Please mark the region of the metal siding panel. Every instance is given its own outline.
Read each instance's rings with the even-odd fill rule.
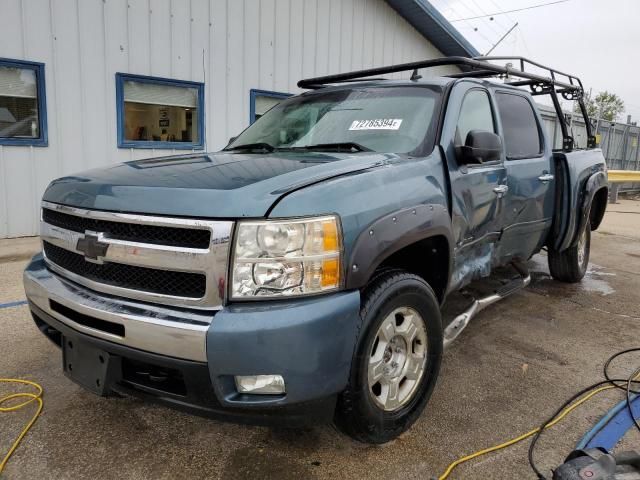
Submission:
[[[377,0],[376,5],[377,6],[373,22],[374,26],[373,49],[373,60],[372,58],[373,65],[377,67],[384,66],[383,62],[384,58],[384,30],[385,24],[389,17],[390,9],[383,1]]]
[[[393,52],[395,33],[395,24],[398,18],[394,15],[385,22],[384,33],[383,60],[384,65],[388,65],[392,64],[393,58]]]
[[[210,0],[211,40],[211,44],[209,92],[209,119],[208,123],[211,133],[209,137],[211,144],[208,148],[215,150],[224,146],[229,138],[227,111],[228,105],[227,79],[230,66],[227,61],[227,42],[228,38],[227,29],[227,0]]]
[[[245,97],[244,76],[244,30],[245,26],[244,15],[244,1],[230,0],[227,5],[227,32],[228,36],[227,51],[227,96],[226,119],[228,127],[227,136],[237,135],[248,122],[248,112],[243,109]]]
[[[150,71],[151,76],[163,77],[167,78],[171,76],[171,61],[172,49],[171,44],[172,40],[171,29],[171,9],[170,0],[150,0]]]
[[[0,146],[0,187],[2,191],[0,198],[0,237],[29,235],[33,233],[33,224],[35,199],[34,178],[34,160],[31,146]],[[0,19],[0,57],[19,59],[26,59],[30,52],[27,47],[27,40],[25,36],[24,13],[24,5],[20,0],[8,3],[4,2]]]
[[[340,49],[340,60],[339,71],[348,71],[351,67],[351,63],[353,44],[354,6],[352,1],[341,1],[341,8],[342,34]]]
[[[210,51],[210,44],[209,7],[208,0],[191,0],[191,17],[190,21],[191,27],[191,73],[189,79],[193,81],[205,82],[210,80],[209,76],[209,72],[204,73],[208,66],[208,62]],[[205,84],[205,94],[208,95],[208,86]]]
[[[104,53],[104,37],[95,33],[101,31],[102,23],[102,4],[95,2],[88,2],[78,1],[78,15],[80,62],[80,92],[82,96],[82,132],[85,161],[85,167],[91,168],[107,164],[114,146],[108,145],[107,140],[109,131],[115,128],[115,121],[106,117],[104,111],[107,101],[107,74],[105,70]]]
[[[342,33],[343,29],[342,25],[341,6],[340,0],[331,0],[330,3],[328,40],[328,69],[327,73],[331,74],[340,72]]]
[[[22,147],[0,146],[0,159],[2,171],[0,175],[3,189],[0,210],[0,228],[10,236],[20,236],[30,234],[32,230],[30,210],[33,203],[33,193],[30,188],[32,179],[30,151],[33,147]],[[24,59],[25,53],[25,46],[23,42],[22,21],[22,2],[3,3],[2,15],[0,19],[0,56],[20,59]]]
[[[151,51],[149,39],[150,31],[149,4],[149,0],[128,0],[127,18],[128,36],[130,47],[128,60],[129,64],[128,72],[144,75],[151,75]]]
[[[407,43],[405,35],[405,28],[404,22],[395,15],[396,19],[394,23],[394,39],[392,57],[392,63],[399,64],[403,62],[403,57],[404,47]],[[407,78],[407,72],[398,72],[398,78]]]
[[[288,81],[289,87],[288,91],[292,92],[297,90],[296,81],[304,76],[302,68],[303,62],[303,46],[304,36],[303,31],[304,3],[299,0],[291,0],[290,5],[290,21],[286,28],[290,30],[289,40],[289,56]]]
[[[316,30],[315,75],[325,75],[329,73],[328,65],[329,67],[330,22],[330,3],[326,0],[322,0],[317,3]]]
[[[103,20],[105,36],[104,60],[105,66],[105,115],[107,119],[108,142],[110,154],[106,160],[110,163],[115,163],[131,160],[131,150],[117,148],[117,138],[116,115],[117,117],[115,86],[115,72],[128,72],[129,66],[129,42],[127,25],[125,21],[127,14],[127,5],[126,0],[112,0],[103,3]],[[72,172],[66,169],[66,173]]]
[[[293,27],[290,21],[290,0],[276,0],[274,17],[274,65],[273,80],[274,90],[285,92],[290,92],[289,62],[290,52],[290,32]]]
[[[260,0],[260,26],[259,30],[260,36],[259,40],[260,46],[259,71],[259,83],[258,88],[266,90],[274,90],[274,76],[275,54],[274,50],[275,34],[275,0]]]
[[[171,78],[175,79],[186,80],[190,79],[191,71],[191,37],[190,4],[184,0],[172,0],[171,5]]]
[[[317,9],[317,0],[304,0],[303,7],[303,27],[302,44],[303,48],[302,55],[302,73],[303,77],[312,77],[316,75],[315,69],[316,45]]]
[[[209,4],[208,0],[191,0],[190,11],[190,17],[191,33],[190,38],[191,60],[191,69],[190,80],[197,81],[205,83],[204,96],[204,134],[205,138],[204,149],[207,150],[211,148],[210,143],[212,139],[209,128],[211,111],[209,107],[211,105],[210,52],[210,47],[211,43],[210,34],[211,29],[209,17]]]
[[[33,233],[32,216],[31,212],[35,194],[31,190],[32,172],[30,166],[30,150],[36,147],[17,147],[3,146],[3,153],[4,173],[5,179],[6,217],[7,230],[10,236],[25,236]]]
[[[30,215],[34,201],[33,180],[33,159],[31,154],[32,146],[3,146],[0,158],[2,173],[0,186],[3,190],[3,194],[0,221],[3,225],[1,229],[14,236],[28,235],[32,230],[31,219],[33,215]],[[16,1],[3,5],[0,21],[0,57],[5,57],[19,59],[26,59],[26,40],[24,35],[23,14],[23,6],[21,1]]]
[[[43,62],[45,66],[45,71],[47,111],[47,123],[49,142],[49,147],[34,149],[33,156],[33,182],[35,191],[32,199],[34,206],[30,211],[24,213],[30,217],[31,231],[27,234],[37,234],[39,227],[39,202],[46,187],[52,179],[61,175],[61,167],[57,129],[58,125],[57,118],[57,97],[56,93],[57,85],[51,26],[51,15],[50,6],[47,0],[38,0],[23,2],[23,10],[24,18],[28,20],[25,25],[25,35],[29,40],[27,54],[32,59]]]
[[[364,10],[365,4],[364,0],[352,0],[354,8],[353,15],[352,48],[351,63],[347,70],[358,70],[363,68],[363,55],[362,57],[363,44]]]
[[[244,62],[243,71],[244,73],[242,78],[238,80],[243,87],[241,98],[241,103],[237,106],[241,111],[241,115],[242,121],[238,129],[234,131],[233,135],[237,134],[248,124],[250,107],[249,102],[249,96],[251,88],[258,88],[260,80],[260,59],[261,55],[260,32],[260,0],[244,0],[244,52],[243,56]]]
[[[82,138],[83,134],[82,109],[81,101],[82,97],[80,70],[80,61],[78,49],[79,39],[77,12],[75,0],[61,0],[54,3],[55,7],[52,13],[54,38],[53,47],[57,52],[55,60],[56,81],[58,85],[58,103],[59,135],[62,170],[67,173],[83,170],[84,162]]]
[[[363,28],[363,43],[362,56],[363,68],[369,68],[373,67],[374,41],[374,30],[375,20],[378,16],[378,11],[377,7],[379,3],[379,0],[365,0],[364,15],[363,19],[364,23]]]
[[[19,59],[23,59],[24,48],[23,47],[21,1],[6,1],[2,3],[0,19],[0,57]]]

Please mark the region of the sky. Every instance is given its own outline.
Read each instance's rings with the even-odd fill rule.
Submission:
[[[462,19],[548,3],[555,0],[429,0],[467,39],[479,51],[484,55],[516,21],[519,25],[493,50],[492,55],[504,55],[523,56],[548,66],[577,76],[581,79],[586,91],[592,89],[594,96],[598,92],[607,90],[620,96],[625,102],[625,111],[618,119],[626,122],[627,113],[632,115],[632,121],[640,121],[640,0],[569,0],[563,3],[506,14],[494,15],[494,21],[487,18],[459,21],[453,20]],[[564,105],[569,110],[572,106],[566,101]]]

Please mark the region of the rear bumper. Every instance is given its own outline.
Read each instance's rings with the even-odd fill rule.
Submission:
[[[337,394],[346,387],[355,341],[360,299],[357,291],[292,301],[232,305],[214,313],[185,311],[181,320],[176,309],[170,309],[173,319],[159,321],[157,307],[104,296],[62,279],[48,270],[37,255],[25,271],[25,288],[34,320],[42,332],[59,345],[63,336],[86,342],[117,357],[122,365],[121,372],[112,380],[108,390],[139,396],[196,414],[244,423],[294,426],[327,421],[332,418]],[[235,388],[234,375],[280,374],[285,380],[286,394],[274,396],[238,394]],[[124,336],[109,334],[82,320],[88,316],[124,325]],[[75,322],[65,315],[65,310],[51,310],[51,300],[84,315]],[[204,325],[194,324],[192,315],[210,315],[210,321]],[[146,346],[130,344],[145,339],[156,339]],[[157,381],[158,376],[169,380]],[[123,313],[123,304],[128,310]]]

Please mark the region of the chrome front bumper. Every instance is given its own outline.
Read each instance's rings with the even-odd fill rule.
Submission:
[[[137,349],[172,357],[189,360],[206,362],[206,334],[215,314],[213,311],[198,311],[164,307],[100,294],[71,282],[59,276],[48,269],[41,254],[35,256],[26,269],[23,276],[25,292],[28,300],[45,312],[76,331],[95,337]],[[118,335],[83,325],[54,310],[50,301],[56,302],[81,315],[125,326],[123,336]]]

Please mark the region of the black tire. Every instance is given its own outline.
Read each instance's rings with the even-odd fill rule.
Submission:
[[[360,315],[359,337],[356,343],[348,385],[338,399],[334,421],[339,430],[358,441],[375,444],[385,443],[395,438],[410,427],[418,418],[429,400],[438,376],[443,350],[442,328],[439,303],[431,287],[421,277],[399,270],[391,270],[376,275],[364,291],[362,297]],[[396,309],[407,307],[414,310],[422,317],[426,330],[427,349],[425,353],[426,362],[422,376],[416,382],[412,395],[407,395],[407,402],[394,411],[386,411],[375,402],[369,388],[368,369],[371,352],[380,327],[385,319]]]
[[[575,245],[561,252],[550,249],[548,251],[548,263],[551,276],[558,281],[569,283],[576,283],[582,280],[587,270],[589,261],[591,233],[590,225],[587,223]]]

